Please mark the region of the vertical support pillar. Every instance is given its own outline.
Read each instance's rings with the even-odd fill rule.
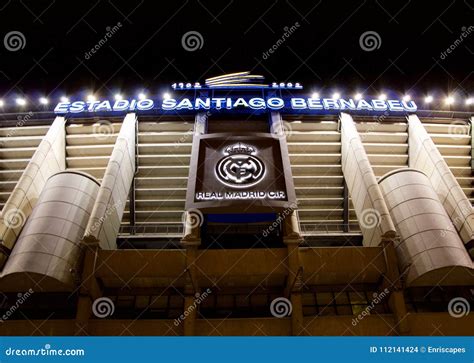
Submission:
[[[181,243],[186,251],[186,282],[184,290],[185,297],[184,306],[184,312],[188,312],[184,321],[184,336],[191,336],[195,335],[197,314],[197,308],[195,305],[195,299],[199,296],[200,290],[197,282],[195,261],[197,257],[199,247],[201,243],[201,239],[200,228],[204,217],[200,211],[195,210],[190,212],[186,211],[184,217],[184,231]],[[194,131],[193,136],[205,134],[207,130],[208,117],[206,113],[199,113],[195,115]],[[195,146],[195,140],[193,140],[193,151]]]
[[[295,209],[284,219],[284,235],[283,240],[287,247],[288,274],[287,281],[287,285],[285,289],[285,296],[289,297],[292,307],[291,321],[292,323],[292,335],[298,336],[304,334],[304,320],[302,304],[302,293],[303,267],[300,260],[299,251],[299,245],[304,239],[301,237]]]
[[[187,271],[186,283],[184,291],[185,296],[184,307],[184,311],[187,315],[184,321],[184,336],[194,336],[197,316],[197,311],[198,307],[195,303],[196,298],[199,296],[200,291],[197,283],[195,262],[197,256],[198,246],[197,244],[193,245],[186,244],[186,273]]]
[[[88,335],[89,333],[88,326],[92,311],[93,302],[98,298],[102,296],[102,292],[95,275],[96,268],[99,249],[98,246],[93,246],[88,248],[86,247],[81,283],[79,291],[79,296],[76,314],[75,325],[75,335]]]
[[[274,134],[276,138],[281,139],[285,139],[285,141],[287,136],[285,133],[285,126],[280,113],[278,112],[271,112],[269,118],[270,133]]]
[[[184,336],[195,336],[195,330],[197,315],[197,308],[194,308],[195,298],[196,298],[194,294],[190,293],[186,293],[185,295],[184,310],[189,312],[185,320],[184,321]]]
[[[130,190],[129,199],[129,212],[130,234],[135,236],[136,230],[135,226],[136,224],[136,181],[135,177],[138,172],[139,164],[139,153],[138,140],[139,126],[138,121],[135,124],[135,170]]]
[[[348,234],[349,230],[349,193],[348,189],[347,184],[344,179],[343,194],[343,232]]]
[[[303,335],[304,329],[304,321],[302,303],[302,292],[301,294],[303,268],[301,264],[299,253],[299,244],[304,240],[301,236],[299,223],[296,210],[298,205],[290,205],[286,208],[291,212],[284,218],[283,233],[283,240],[287,247],[287,260],[288,271],[287,284],[285,288],[285,296],[290,298],[292,309],[291,319],[292,329],[292,335]],[[271,112],[269,119],[270,133],[274,134],[277,139],[282,140],[281,144],[282,150],[282,157],[288,158],[288,152],[285,131],[282,119],[279,112]],[[288,192],[294,193],[294,190]]]
[[[410,329],[407,317],[407,310],[404,295],[403,286],[400,277],[398,266],[398,261],[394,245],[394,241],[390,240],[385,240],[381,242],[382,246],[387,270],[385,277],[383,287],[389,290],[390,294],[388,303],[393,313],[396,326],[396,331],[401,335],[407,335]]]
[[[474,172],[474,131],[473,129],[474,117],[471,117],[469,121],[470,129],[469,129],[471,136],[471,172]]]
[[[304,320],[302,304],[302,272],[303,272],[299,256],[299,243],[295,241],[289,241],[285,241],[287,246],[288,258],[288,279],[285,296],[289,296],[292,307],[291,321],[292,325],[292,335],[297,336],[304,335]]]
[[[206,113],[199,113],[195,115],[194,134],[197,135],[202,135],[207,133],[207,129],[208,117]]]
[[[204,217],[200,211],[192,211],[189,213],[186,211],[183,219],[184,221],[183,225],[184,229],[183,237],[181,243],[185,246],[199,246],[201,243],[200,230],[200,226],[202,225]],[[206,113],[199,113],[195,115],[195,120],[193,134],[193,152],[197,152],[197,146],[195,136],[204,135],[207,131],[208,117]],[[189,184],[188,187],[189,190]]]
[[[184,312],[188,312],[184,322],[184,336],[191,336],[195,335],[195,326],[197,315],[197,307],[194,306],[195,300],[197,298],[200,291],[197,281],[195,263],[199,247],[201,243],[200,230],[201,223],[196,223],[195,218],[203,218],[201,214],[194,211],[189,213],[185,211],[184,234],[180,244],[183,245],[186,251],[186,283],[184,289],[185,300],[184,303]]]
[[[128,232],[132,235],[135,235],[136,231],[135,232],[136,218],[135,211],[136,213],[135,202],[135,195],[136,191],[135,186],[135,177],[133,177],[133,178],[129,194],[129,216],[130,232]]]

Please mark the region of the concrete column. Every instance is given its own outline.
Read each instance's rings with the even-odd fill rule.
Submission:
[[[116,240],[119,230],[124,210],[135,172],[135,146],[136,120],[135,114],[131,113],[126,116],[124,120],[109,161],[101,184],[95,205],[84,236],[84,242],[89,245],[93,245],[97,244],[104,249],[116,249]]]
[[[181,240],[181,244],[186,247],[198,246],[201,244],[200,227],[203,222],[203,216],[201,212],[196,210],[192,211],[188,211],[184,212],[183,220],[184,218],[183,227],[184,232]]]
[[[393,239],[396,235],[396,231],[379,187],[376,178],[353,120],[349,114],[341,113],[340,119],[341,135],[342,170],[359,222],[363,236],[363,242],[364,246],[378,246],[382,240],[388,240]]]
[[[195,300],[200,292],[197,281],[195,261],[196,261],[198,250],[198,245],[188,244],[186,246],[186,270],[187,274],[186,279],[186,283],[184,291],[185,295],[184,308],[184,313],[186,312],[184,323],[184,336],[194,336],[197,316],[197,311],[200,307],[195,305]]]
[[[56,117],[50,128],[36,150],[7,201],[1,213],[0,226],[0,270],[4,265],[27,219],[31,213],[48,178],[61,171],[65,170],[65,123],[66,121],[64,117]]]
[[[297,206],[295,205],[293,206],[289,206],[285,211],[289,211],[289,215],[284,218],[284,239],[288,241],[290,240],[294,240],[294,242],[300,243],[304,240],[301,235],[299,222],[297,214]]]
[[[382,244],[387,271],[384,277],[383,287],[387,289],[390,293],[389,301],[388,302],[394,316],[397,332],[401,335],[408,335],[409,331],[409,322],[406,315],[408,314],[404,296],[403,286],[400,277],[398,266],[398,261],[393,241],[382,241]]]
[[[186,248],[193,247],[197,248],[201,244],[200,231],[200,226],[202,225],[204,217],[200,210],[191,210],[189,211],[185,211],[182,218],[183,222],[183,237],[181,242]],[[197,113],[195,117],[194,130],[194,136],[204,135],[207,131],[207,126],[208,118],[206,113]],[[196,146],[196,139],[197,138],[193,137],[193,150]]]
[[[184,336],[195,336],[195,330],[197,315],[197,311],[198,307],[194,308],[195,298],[196,298],[194,294],[186,294],[185,296],[184,311],[187,311],[188,313],[183,323],[184,325]]]
[[[302,304],[302,280],[303,268],[300,260],[299,251],[299,245],[304,241],[301,235],[297,212],[297,205],[289,205],[283,212],[289,214],[284,218],[283,233],[283,241],[287,246],[288,258],[287,256],[288,266],[288,272],[287,285],[285,288],[285,296],[289,296],[292,308],[291,318],[292,326],[292,335],[297,336],[304,334],[304,320]],[[270,114],[270,132],[274,134],[278,139],[286,138],[284,127],[281,116],[277,111]],[[283,151],[285,155],[289,155],[287,149]],[[285,141],[282,147],[287,148]]]
[[[454,227],[460,236],[472,258],[474,258],[474,217],[474,209],[439,151],[419,119],[415,114],[408,117],[409,131],[409,155],[410,167],[421,171],[426,174],[451,220]]]
[[[290,300],[292,305],[292,313],[291,317],[292,321],[292,335],[295,336],[307,335],[304,329],[304,320],[302,302],[302,295],[301,291],[297,292],[292,292],[290,296]]]
[[[88,325],[92,312],[93,301],[102,296],[102,292],[98,283],[95,277],[95,272],[97,260],[98,248],[97,246],[92,246],[87,249],[85,253],[81,284],[80,286],[78,303],[76,312],[75,327],[75,335],[88,335]]]
[[[46,183],[35,207],[23,229],[1,274],[3,287],[15,291],[27,290],[34,282],[34,289],[48,291],[69,291],[75,288],[79,277],[78,272],[82,255],[81,241],[99,189],[99,184],[94,178],[87,174],[75,171],[64,171],[51,176]]]
[[[287,247],[288,256],[287,259],[288,272],[287,285],[285,288],[285,296],[289,296],[292,308],[292,312],[291,316],[292,322],[292,334],[296,336],[304,334],[304,319],[302,305],[302,295],[301,291],[302,287],[303,269],[299,254],[299,244],[304,241],[301,235],[295,209],[284,220],[284,235],[283,240]]]
[[[279,112],[271,112],[269,118],[270,129],[270,133],[275,134],[275,137],[280,138],[285,137],[284,132],[285,131],[283,123],[281,116]]]
[[[471,117],[469,121],[471,134],[471,172],[474,172],[474,128],[473,130],[474,122],[474,116],[472,117]]]
[[[414,169],[402,168],[386,174],[378,181],[400,238],[395,247],[398,257],[400,269],[405,275],[406,286],[441,286],[464,285],[474,282],[473,264],[457,232],[453,230],[449,230],[450,220],[427,177],[423,172]]]
[[[288,272],[287,285],[285,289],[285,296],[289,296],[292,308],[291,321],[292,319],[292,335],[298,336],[304,334],[304,321],[302,305],[302,280],[303,268],[300,261],[299,252],[299,243],[294,241],[286,241],[288,254]]]
[[[181,243],[186,251],[186,284],[184,290],[185,297],[184,306],[184,312],[188,313],[183,323],[184,327],[183,332],[185,336],[194,336],[196,332],[197,311],[200,306],[194,306],[197,297],[200,291],[197,281],[195,261],[197,257],[199,247],[201,243],[200,228],[203,222],[204,215],[198,210],[186,211],[183,215],[183,236]],[[206,113],[199,113],[195,115],[194,132],[194,136],[206,134],[207,128],[208,117]]]
[[[207,133],[207,129],[208,117],[206,113],[197,113],[195,117],[194,131],[194,135],[202,135]]]

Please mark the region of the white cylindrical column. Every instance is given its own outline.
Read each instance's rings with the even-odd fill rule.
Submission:
[[[90,217],[99,188],[98,182],[92,177],[85,173],[65,171],[56,174],[48,179],[35,207],[23,229],[7,262],[1,275],[0,284],[6,290],[22,291],[30,288],[34,290],[63,291],[74,288],[74,280],[81,254],[81,240]]]
[[[382,177],[379,182],[387,206],[400,239],[395,245],[402,273],[406,273],[407,286],[465,285],[470,276],[474,276],[472,269],[472,262],[456,230],[426,175],[418,170],[405,168],[393,171]]]

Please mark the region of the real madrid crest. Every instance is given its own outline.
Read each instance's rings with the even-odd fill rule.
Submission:
[[[224,157],[217,162],[216,167],[216,175],[220,182],[230,187],[237,188],[244,188],[253,186],[259,183],[263,178],[265,174],[265,168],[264,164],[256,155],[256,148],[252,146],[238,143],[231,146],[227,146],[224,150]]]

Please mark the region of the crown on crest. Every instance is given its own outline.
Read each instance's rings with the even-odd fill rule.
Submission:
[[[257,151],[254,147],[246,145],[241,143],[238,143],[231,146],[226,147],[224,151],[224,153],[228,155],[241,154],[246,154],[251,155],[253,154]]]

